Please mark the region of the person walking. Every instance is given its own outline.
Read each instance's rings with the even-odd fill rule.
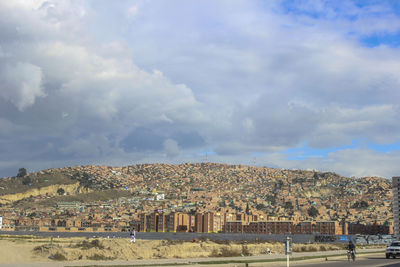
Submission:
[[[130,231],[131,240],[130,241],[131,243],[135,243],[136,239],[135,238],[136,235],[135,228],[131,228],[133,229]]]

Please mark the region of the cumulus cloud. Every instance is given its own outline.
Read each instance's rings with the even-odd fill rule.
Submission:
[[[15,65],[9,65],[1,66],[0,71],[0,81],[2,85],[3,89],[0,91],[0,95],[6,100],[10,101],[17,107],[19,111],[24,111],[28,107],[34,105],[36,97],[44,97],[45,95],[44,91],[42,87],[42,75],[41,68],[37,66],[33,65],[29,63],[23,63],[19,62]]]
[[[143,127],[174,127],[162,135],[158,151],[164,150],[164,139],[168,155],[175,155],[173,144],[167,137],[188,126],[204,119],[198,109],[199,104],[190,88],[183,84],[173,83],[158,70],[148,72],[141,69],[125,56],[130,53],[125,44],[116,41],[98,45],[79,37],[86,31],[83,29],[76,35],[81,22],[80,18],[86,14],[83,7],[72,5],[66,1],[54,2],[48,1],[27,12],[24,4],[13,6],[12,13],[9,6],[3,6],[2,13],[12,14],[12,20],[1,21],[0,34],[8,37],[0,43],[2,58],[8,57],[0,62],[0,80],[3,86],[0,92],[1,112],[4,136],[1,141],[8,143],[2,148],[6,154],[14,148],[13,156],[19,158],[18,154],[28,152],[27,148],[34,149],[18,160],[28,160],[39,155],[44,158],[51,154],[55,161],[61,159],[68,160],[71,156],[83,161],[99,161],[107,157],[123,158],[129,153],[152,150],[151,144],[139,145],[139,151],[133,147],[123,150],[118,146],[131,137],[134,130]],[[15,27],[24,16],[33,24],[24,27],[22,32]],[[18,115],[8,110],[9,104],[13,104],[22,114]],[[61,37],[62,30],[72,30]],[[19,138],[20,145],[12,148],[17,143],[15,138]],[[39,147],[33,144],[52,144]],[[7,135],[13,129],[15,136]],[[13,127],[14,123],[25,127]],[[75,35],[75,39],[70,38],[69,34]],[[38,97],[42,101],[37,104]],[[135,140],[139,143],[144,140]],[[29,113],[25,112],[30,107]]]
[[[206,147],[215,152],[210,159],[228,163],[247,162],[255,152],[265,158],[259,163],[271,166],[317,168],[334,168],[348,174],[363,174],[361,166],[371,166],[372,161],[390,161],[387,155],[372,151],[351,149],[317,159],[298,161],[288,160],[285,150],[305,144],[316,149],[349,145],[355,140],[383,144],[400,142],[399,116],[400,56],[398,48],[385,45],[374,47],[365,46],[360,39],[373,34],[396,33],[400,28],[400,20],[389,3],[356,5],[350,1],[343,5],[325,1],[268,2],[262,1],[213,1],[191,2],[178,0],[174,3],[145,1],[133,3],[120,2],[92,4],[84,1],[9,1],[0,5],[0,127],[1,159],[10,161],[3,170],[24,163],[43,168],[54,165],[111,162],[115,164],[165,160],[173,162],[200,160]],[[359,152],[369,155],[352,166],[345,166],[347,155]],[[369,173],[380,173],[378,168]]]

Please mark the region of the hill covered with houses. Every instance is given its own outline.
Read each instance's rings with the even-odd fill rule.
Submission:
[[[211,212],[224,212],[256,214],[264,218],[285,218],[299,220],[320,220],[358,222],[366,224],[388,224],[392,219],[392,199],[391,180],[375,177],[349,178],[330,172],[276,169],[264,167],[257,167],[211,163],[188,163],[179,165],[161,164],[143,164],[120,167],[100,166],[79,166],[45,170],[34,173],[20,173],[15,177],[0,178],[0,211],[13,209],[28,216],[33,214],[38,215],[44,209],[47,213],[60,202],[77,202],[85,204],[102,202],[114,206],[114,210],[126,210],[123,206],[128,205],[131,216],[135,217],[140,213],[148,213],[158,210],[167,213],[173,211],[188,213]]]

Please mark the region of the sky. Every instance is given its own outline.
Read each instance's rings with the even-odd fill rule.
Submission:
[[[0,177],[14,176],[22,166],[30,172],[59,167],[94,164],[117,166],[159,162],[163,163],[212,162],[263,166],[277,168],[329,171],[348,176],[380,176],[389,178],[400,174],[400,5],[398,1],[370,1],[286,0],[282,1],[216,0],[192,1],[188,0],[74,1],[13,0],[0,2]]]

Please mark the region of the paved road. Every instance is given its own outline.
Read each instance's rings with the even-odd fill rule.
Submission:
[[[343,267],[348,266],[371,267],[400,267],[400,259],[387,259],[383,256],[367,256],[369,257],[359,259],[354,262],[349,262],[345,259],[329,260],[325,262],[319,263],[303,263],[299,262],[294,264],[290,266],[303,267],[307,266],[312,267]],[[286,266],[286,262],[285,264],[279,265],[280,266]]]

